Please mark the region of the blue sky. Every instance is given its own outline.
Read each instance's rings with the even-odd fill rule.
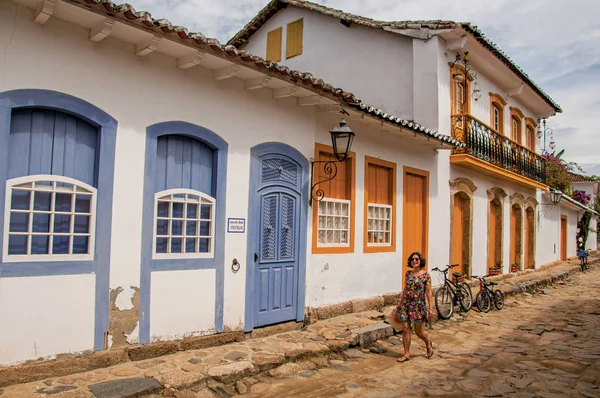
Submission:
[[[587,174],[600,175],[600,132],[597,125],[600,120],[600,16],[600,3],[596,0],[572,0],[568,2],[555,0],[490,0],[314,0],[320,4],[376,19],[389,20],[440,19],[470,22],[480,27],[489,39],[493,41],[562,107],[563,113],[549,119],[548,124],[553,131],[558,150],[565,149],[564,159],[577,162]],[[192,31],[201,32],[224,43],[240,29],[267,4],[268,0],[136,0],[130,0],[136,9],[148,11],[156,18],[167,18],[174,24],[185,26]]]

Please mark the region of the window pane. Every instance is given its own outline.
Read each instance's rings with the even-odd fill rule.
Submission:
[[[210,239],[208,238],[200,238],[199,241],[199,252],[202,253],[209,253],[210,251]]]
[[[70,215],[62,214],[55,214],[54,217],[54,232],[57,233],[69,233],[70,231],[70,223],[71,217]]]
[[[76,197],[75,210],[76,212],[83,213],[88,213],[90,212],[91,202],[91,196],[78,194]]]
[[[186,235],[189,236],[193,236],[197,235],[196,228],[197,230],[197,222],[195,221],[187,221],[186,224]]]
[[[52,193],[50,192],[42,192],[36,191],[34,194],[34,210],[46,211],[50,211],[51,197]]]
[[[171,253],[181,253],[182,251],[182,238],[172,238],[171,241]]]
[[[173,213],[172,217],[175,218],[183,218],[184,216],[183,209],[184,211],[184,204],[182,203],[173,203]]]
[[[348,239],[348,232],[344,231],[341,231],[340,234],[341,239],[341,243],[343,243],[347,244],[349,242]]]
[[[160,217],[168,217],[169,215],[169,207],[170,203],[168,202],[159,201],[158,203],[157,216]]]
[[[210,231],[211,223],[206,221],[202,221],[201,223],[200,221],[200,236],[209,236],[211,235]]]
[[[172,226],[171,235],[175,235],[179,236],[183,235],[183,221],[179,220],[173,220],[172,222]]]
[[[43,235],[45,236],[43,236],[36,235],[31,237],[32,241],[31,248],[31,254],[48,254],[49,252],[49,236]]]
[[[53,238],[53,245],[52,254],[68,254],[70,242],[70,236],[56,236],[56,234]]]
[[[73,254],[87,254],[88,252],[89,238],[86,236],[74,236],[73,239]]]
[[[70,212],[71,210],[71,205],[72,195],[70,194],[60,193],[56,193],[55,200],[55,211],[60,212]]]
[[[88,216],[83,216],[77,215],[75,216],[74,225],[74,232],[77,233],[90,233],[89,229],[90,227],[89,223],[90,221],[90,217]]]
[[[196,251],[196,243],[197,239],[193,238],[187,238],[186,241],[186,253],[195,253]]]
[[[321,243],[326,243],[325,236],[325,231],[321,230],[318,233],[318,242]]]
[[[211,217],[211,205],[207,205],[203,204],[202,206],[201,204],[201,219],[210,219]]]
[[[34,213],[33,216],[33,223],[32,228],[33,232],[49,232],[50,230],[50,214],[46,214]]]
[[[31,192],[29,191],[13,190],[11,197],[11,209],[25,210],[29,210],[30,204],[30,196]]]
[[[196,204],[187,204],[187,218],[189,219],[193,219],[198,218],[198,205]]]
[[[157,227],[156,234],[159,235],[167,235],[169,234],[168,230],[169,222],[168,220],[157,220]]]
[[[167,253],[168,242],[168,238],[157,238],[156,241],[156,252],[159,253]]]
[[[29,213],[21,213],[11,212],[10,218],[9,231],[12,232],[28,232],[29,220]]]
[[[16,255],[27,254],[28,236],[18,235],[9,235],[8,252],[9,255]]]

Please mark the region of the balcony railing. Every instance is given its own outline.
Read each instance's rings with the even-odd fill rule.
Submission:
[[[546,162],[543,157],[493,130],[493,129],[470,115],[463,114],[452,116],[452,137],[465,143],[467,147],[455,149],[452,154],[468,154],[494,165],[526,177],[532,180],[545,184],[546,178]]]

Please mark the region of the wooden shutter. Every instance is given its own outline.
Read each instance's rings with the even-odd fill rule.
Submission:
[[[267,47],[266,60],[268,61],[281,62],[282,34],[282,27],[280,27],[267,33]]]
[[[392,203],[392,196],[393,194],[390,189],[392,185],[392,170],[386,167],[374,164],[368,164],[368,202],[373,203],[391,205]]]
[[[303,50],[303,19],[298,20],[287,25],[286,52],[286,59],[288,59],[298,55],[301,55]]]
[[[350,187],[350,181],[348,181],[347,167],[352,160],[348,159],[343,162],[336,162],[334,167],[337,167],[337,173],[335,178],[320,185],[327,197],[333,199],[341,199],[350,200],[351,196]],[[332,176],[324,172],[324,163],[317,163],[315,166],[315,174],[318,176],[319,180],[326,180]],[[334,155],[320,150],[319,155],[319,161],[337,161]]]

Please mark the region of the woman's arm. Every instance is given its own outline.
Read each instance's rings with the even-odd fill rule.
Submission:
[[[429,316],[432,317],[434,312],[433,313],[433,308],[432,289],[431,285],[430,283],[426,285],[426,293],[429,309]]]
[[[401,298],[399,304],[398,303],[397,308],[400,308],[402,306],[405,296],[407,289],[407,279],[405,276],[405,284],[403,289],[402,292]]]

